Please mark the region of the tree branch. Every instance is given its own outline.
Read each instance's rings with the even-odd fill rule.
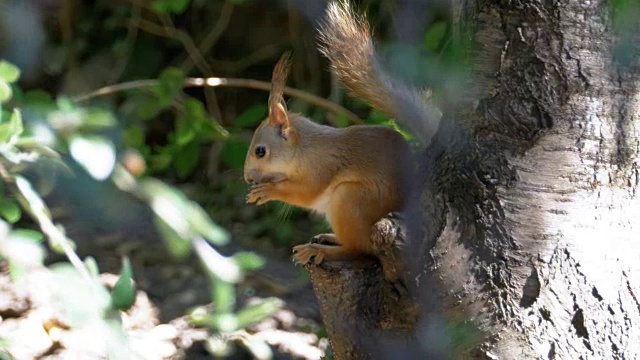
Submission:
[[[185,79],[184,87],[238,87],[255,89],[259,90],[270,91],[271,87],[271,83],[252,79],[232,78],[209,77],[207,78],[189,78]],[[364,124],[364,122],[356,115],[342,106],[304,91],[289,87],[285,87],[284,93],[290,96],[298,98],[337,114],[343,114],[349,118],[354,124]],[[108,95],[128,90],[146,88],[156,86],[159,82],[154,79],[149,79],[145,80],[137,80],[103,87],[92,92],[74,97],[73,100],[77,102],[82,102],[90,100],[97,97]]]

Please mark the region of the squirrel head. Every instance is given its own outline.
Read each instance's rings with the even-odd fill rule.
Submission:
[[[246,158],[244,168],[244,178],[247,183],[252,184],[256,184],[266,182],[277,182],[288,178],[295,167],[295,155],[298,144],[298,135],[295,128],[291,126],[290,118],[283,104],[279,103],[274,106],[269,108],[269,116],[259,125],[254,134]]]
[[[271,90],[269,98],[269,112],[268,116],[255,131],[245,160],[244,173],[245,181],[251,184],[267,182],[277,182],[287,178],[295,167],[294,163],[298,137],[295,129],[291,124],[283,97],[291,62],[289,53],[284,53],[274,68],[271,83]]]

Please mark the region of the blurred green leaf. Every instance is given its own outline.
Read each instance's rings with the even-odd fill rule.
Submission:
[[[349,126],[351,123],[351,121],[345,114],[341,113],[340,113],[335,116],[335,120],[336,126],[340,128]]]
[[[10,85],[5,81],[0,79],[0,104],[5,102],[12,98],[12,90]]]
[[[220,310],[220,306],[221,301],[216,301],[214,296],[213,304],[216,306],[215,313],[209,312],[206,308],[202,307],[197,308],[189,314],[189,321],[196,326],[205,326],[210,328],[219,332],[231,332],[237,330],[237,318],[233,313]],[[219,281],[213,285],[215,289],[217,285],[223,286],[231,292],[221,289],[217,290],[214,290],[214,293],[226,294],[230,294],[232,299],[234,299],[233,292],[233,287],[226,283]]]
[[[19,109],[14,109],[10,117],[8,122],[4,122],[0,123],[0,143],[8,143],[13,146],[18,139],[18,138],[22,133],[24,131],[22,117]]]
[[[439,21],[434,23],[433,23],[427,31],[424,38],[424,44],[425,48],[429,50],[434,51],[438,50],[441,44],[447,33],[448,24],[444,21]]]
[[[20,75],[20,69],[14,65],[4,60],[0,60],[0,79],[1,79],[9,83],[13,83],[17,81]]]
[[[131,101],[134,108],[135,114],[140,120],[149,120],[154,118],[158,116],[165,108],[171,104],[162,106],[155,97],[147,95],[143,95],[145,96],[140,96],[133,99]]]
[[[106,128],[116,126],[117,122],[112,113],[105,110],[99,109],[94,109],[96,110],[86,111],[83,118],[83,124],[89,127],[93,130],[95,129]]]
[[[375,124],[384,124],[388,122],[389,118],[387,115],[380,111],[375,109],[371,109],[373,110],[369,113],[368,122],[368,123]]]
[[[163,171],[167,169],[172,163],[173,157],[169,150],[165,147],[158,153],[152,155],[150,161],[151,168],[155,171]]]
[[[196,135],[197,129],[194,125],[194,121],[186,116],[179,116],[176,120],[176,126],[173,139],[172,140],[176,145],[180,146],[184,146],[188,144],[193,141]]]
[[[231,257],[243,270],[256,270],[262,268],[265,264],[265,259],[257,254],[250,252],[237,252]]]
[[[216,308],[216,312],[221,313],[228,313],[232,311],[236,301],[235,294],[235,289],[233,284],[220,280],[214,280],[212,286],[213,284],[213,293],[212,300]]]
[[[41,232],[29,229],[15,229],[12,231],[12,235],[23,239],[28,240],[35,242],[42,242],[44,238],[44,236]]]
[[[83,261],[84,265],[89,273],[92,277],[97,278],[100,276],[99,267],[94,257],[90,256],[86,256]]]
[[[202,238],[195,238],[193,244],[194,248],[202,263],[210,276],[221,280],[228,283],[238,283],[242,278],[243,274],[240,268],[233,259],[224,256],[219,253]]]
[[[235,128],[252,128],[256,127],[259,123],[267,117],[268,113],[268,105],[265,103],[259,103],[252,106],[247,109],[236,118],[233,124]]]
[[[182,90],[185,77],[184,73],[179,68],[169,67],[164,70],[160,75],[158,79],[159,83],[153,90],[158,98],[158,103],[162,106],[170,106],[175,96]]]
[[[192,229],[203,236],[207,240],[211,243],[218,246],[222,246],[227,244],[229,240],[229,233],[223,228],[213,223],[205,211],[195,202],[192,201],[188,209],[188,219]]]
[[[23,94],[19,104],[24,110],[30,114],[36,115],[45,118],[52,112],[57,109],[57,106],[50,94],[42,90],[32,90]]]
[[[270,316],[282,306],[282,300],[275,298],[267,298],[248,306],[241,310],[236,315],[238,328],[243,328],[253,324],[258,321]]]
[[[56,101],[57,107],[63,112],[75,112],[79,109],[76,105],[69,97],[65,96],[61,96],[56,99]]]
[[[119,279],[117,281],[111,293],[111,305],[116,309],[123,311],[129,310],[135,302],[136,292],[136,287],[133,278],[133,274],[130,262],[128,257],[124,257]]]
[[[0,197],[0,214],[4,219],[13,224],[19,220],[21,216],[21,209],[19,205],[15,201],[8,199],[4,197]]]
[[[224,164],[229,167],[237,169],[242,169],[244,165],[245,158],[249,149],[249,144],[244,140],[237,137],[232,136],[225,142],[221,152],[221,159]]]
[[[173,164],[179,177],[183,179],[187,177],[192,174],[198,164],[200,157],[200,146],[197,142],[193,142],[179,148],[175,152],[173,158]]]
[[[124,129],[122,134],[123,142],[127,147],[139,148],[145,145],[145,133],[140,125],[130,125],[125,129]]]
[[[164,239],[170,254],[179,259],[187,257],[191,251],[192,245],[191,241],[181,236],[165,221],[161,217],[157,216],[155,219],[156,226],[160,232]]]
[[[69,149],[72,156],[95,180],[104,180],[109,177],[115,165],[116,161],[115,147],[109,139],[99,136],[74,136],[70,141]]]
[[[153,10],[158,13],[167,13],[182,14],[188,7],[190,3],[190,0],[155,0],[152,5]]]

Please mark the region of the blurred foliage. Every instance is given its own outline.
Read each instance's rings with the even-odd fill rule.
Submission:
[[[9,262],[12,276],[17,279],[34,268],[41,269],[48,249],[64,254],[73,266],[49,266],[65,284],[62,290],[75,289],[81,296],[67,302],[93,321],[111,321],[134,303],[135,275],[127,258],[123,260],[120,277],[113,289],[107,289],[97,281],[98,266],[89,256],[82,262],[64,228],[54,221],[43,197],[55,187],[55,176],[42,170],[42,163],[51,163],[71,174],[79,166],[96,181],[113,182],[121,191],[134,195],[149,206],[170,253],[180,259],[195,253],[210,281],[212,307],[195,308],[190,315],[192,323],[212,329],[208,348],[220,356],[230,351],[221,334],[240,329],[273,312],[280,304],[271,299],[239,309],[234,288],[247,272],[263,266],[262,258],[244,251],[225,257],[215,249],[230,242],[227,227],[243,245],[282,249],[288,254],[291,244],[327,230],[326,224],[298,209],[270,203],[260,208],[243,204],[248,189],[242,180],[242,168],[253,130],[267,114],[267,93],[239,88],[184,88],[186,77],[241,77],[269,80],[273,65],[284,50],[293,49],[294,59],[291,86],[341,102],[371,124],[381,124],[401,130],[394,121],[357,99],[351,99],[331,84],[326,64],[315,49],[313,22],[323,9],[297,5],[305,2],[250,0],[142,0],[113,2],[104,0],[0,0],[0,58],[11,60],[0,62],[0,164],[0,218],[0,256]],[[416,27],[419,31],[403,45],[383,41],[391,37],[393,4],[380,0],[361,1],[381,42],[381,53],[389,69],[419,85],[431,88],[435,103],[445,92],[444,78],[464,67],[463,46],[453,41],[446,6],[435,2],[424,12],[428,15]],[[339,127],[351,125],[349,120],[294,98],[289,100],[289,108],[322,123],[331,123]],[[267,346],[247,338],[240,341],[259,358],[268,358]],[[25,228],[27,213],[40,231]],[[140,85],[119,89],[116,85],[131,81]],[[23,173],[34,170],[39,176],[34,180]],[[9,33],[1,32],[9,23],[13,27]]]
[[[156,215],[157,224],[167,243],[168,247],[175,256],[184,257],[194,250],[210,280],[214,310],[198,310],[200,318],[207,317],[215,320],[205,322],[194,320],[194,324],[209,326],[215,334],[234,331],[270,315],[280,304],[270,298],[240,310],[234,307],[234,285],[241,281],[246,270],[255,270],[263,265],[262,259],[250,253],[238,253],[230,257],[221,256],[209,243],[220,246],[228,243],[229,235],[225,230],[214,224],[203,209],[170,185],[150,177],[137,177],[117,162],[116,148],[110,138],[101,133],[118,123],[108,110],[81,108],[62,96],[54,105],[47,97],[40,106],[51,109],[43,120],[24,125],[20,108],[11,103],[15,83],[18,79],[19,69],[4,60],[0,65],[0,86],[7,89],[0,103],[3,107],[0,122],[0,176],[3,180],[0,215],[7,221],[0,220],[0,258],[8,261],[11,276],[15,281],[28,283],[29,273],[37,269],[52,272],[58,284],[49,290],[57,298],[62,299],[60,312],[66,314],[69,326],[79,328],[103,321],[105,331],[113,331],[123,336],[121,327],[112,327],[113,321],[120,322],[117,310],[126,311],[134,304],[136,291],[133,273],[129,260],[125,257],[119,279],[111,291],[99,282],[97,264],[90,260],[83,262],[75,251],[75,244],[66,235],[63,227],[53,221],[49,209],[35,187],[21,174],[44,158],[54,159],[64,166],[66,161],[60,154],[68,154],[97,181],[112,181],[122,190],[132,193],[148,203]],[[46,249],[42,243],[45,234],[50,249],[65,255],[73,267],[55,263],[49,269],[43,268]],[[39,227],[41,232],[11,227],[9,223],[16,223],[24,213],[28,213]],[[128,357],[127,346],[109,346],[109,357]]]

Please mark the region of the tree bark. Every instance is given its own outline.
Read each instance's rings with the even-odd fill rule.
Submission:
[[[423,240],[410,243],[406,262],[413,271],[410,284],[421,303],[418,325],[406,327],[412,349],[455,358],[548,359],[608,358],[629,360],[640,356],[640,313],[640,201],[638,195],[640,152],[640,30],[636,19],[630,31],[621,33],[608,2],[584,0],[552,1],[511,1],[455,0],[452,11],[461,38],[471,40],[469,75],[456,100],[447,106],[436,138],[421,158],[421,165],[428,169],[421,196]],[[378,273],[354,270],[350,266],[337,277],[324,268],[311,267],[312,275],[330,337],[334,331],[342,339],[349,336],[327,320],[327,311],[333,311],[332,320],[357,319],[363,314],[346,299],[367,292],[346,289],[372,287],[385,280]],[[382,358],[381,341],[373,342],[367,357],[337,350],[336,359]],[[374,314],[381,304],[392,304],[391,291],[382,299],[358,298],[359,306]],[[331,307],[322,306],[323,298],[331,298]],[[328,286],[331,276],[340,286]]]

